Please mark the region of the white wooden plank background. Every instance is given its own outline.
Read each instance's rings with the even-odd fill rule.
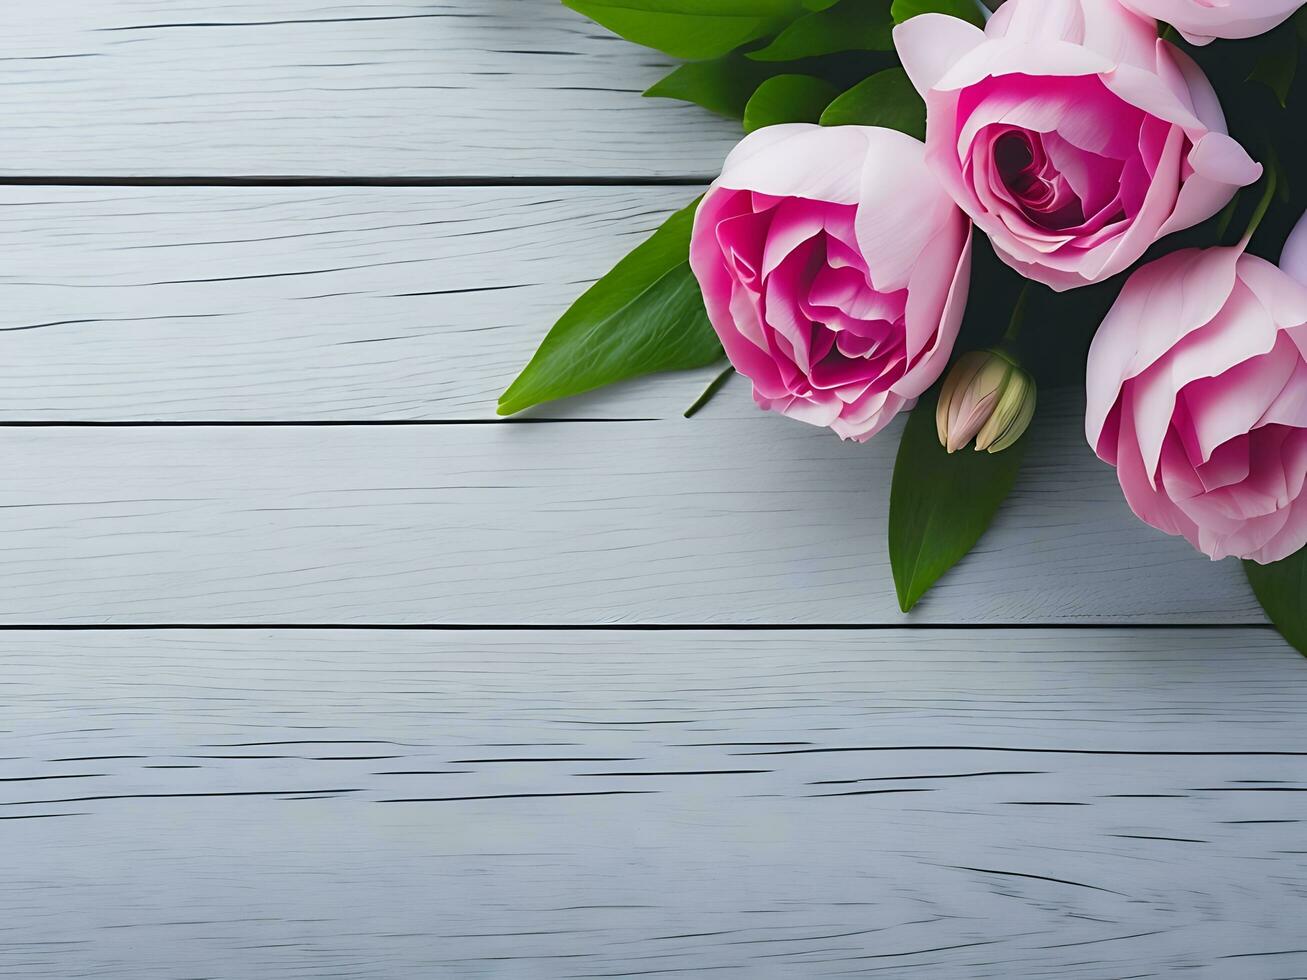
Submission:
[[[0,794],[6,885],[0,892],[0,976],[119,978],[345,976],[366,978],[678,975],[964,977],[1297,976],[1307,964],[1300,931],[1307,904],[1302,800],[1307,784],[1302,662],[1265,631],[538,632],[5,633],[5,756]]]
[[[184,420],[485,418],[550,325],[576,296],[676,210],[694,198],[700,188],[542,188],[366,189],[0,187],[0,286],[6,301],[0,308],[0,420]],[[678,417],[716,371],[632,384],[598,399],[546,411],[603,417]],[[713,405],[713,412],[752,417],[756,410],[739,395]]]
[[[0,68],[0,173],[15,175],[311,175],[345,177],[590,176],[662,177],[712,174],[740,131],[739,124],[678,103],[639,97],[674,64],[657,54],[627,45],[550,0],[368,0],[326,3],[316,0],[44,0],[7,4],[3,17],[6,53]]]
[[[0,567],[0,623],[228,623],[233,622],[559,624],[632,623],[900,623],[886,551],[888,493],[897,433],[864,446],[842,443],[827,432],[761,414],[748,420],[361,427],[0,428],[0,531],[8,557]],[[1264,622],[1236,562],[1213,564],[1181,541],[1143,527],[1128,511],[1111,470],[1095,460],[1077,435],[1078,410],[1048,404],[1025,478],[982,546],[921,605],[913,620],[940,623],[1068,622],[1245,623]]]
[[[50,978],[517,977],[732,974],[754,978],[865,974],[929,978],[1199,976],[1281,979],[1303,974],[1305,663],[1267,628],[1234,563],[1212,564],[1135,521],[1079,434],[1075,392],[1046,397],[1023,485],[979,549],[907,620],[895,612],[883,541],[895,432],[863,448],[755,411],[737,381],[696,421],[678,418],[712,371],[640,382],[534,413],[549,423],[488,425],[496,395],[566,303],[710,177],[739,129],[696,109],[637,97],[670,63],[610,37],[552,1],[50,0],[6,10],[0,64],[0,533],[0,977]],[[318,177],[341,186],[264,187],[268,175]],[[467,624],[461,629],[381,630],[383,624]]]

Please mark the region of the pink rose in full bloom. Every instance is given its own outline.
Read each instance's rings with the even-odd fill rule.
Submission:
[[[946,365],[962,319],[969,285],[970,225],[925,167],[921,142],[887,129],[796,124],[763,128],[742,140],[697,210],[689,260],[702,288],[709,316],[735,369],[751,380],[759,406],[833,430],[843,438],[865,442],[934,383]]]
[[[1204,45],[1216,38],[1242,39],[1262,34],[1279,25],[1303,5],[1304,0],[1121,0],[1124,5],[1143,15],[1156,18],[1172,25],[1190,42],[1197,45]]]
[[[1156,36],[1156,24],[1128,12],[1113,0],[1007,0],[982,31],[959,19],[935,13],[917,16],[895,28],[895,43],[910,78],[926,100],[928,112],[927,157],[949,193],[991,239],[1000,257],[1017,271],[1059,291],[1097,282],[1128,269],[1158,238],[1201,222],[1222,209],[1238,187],[1257,181],[1262,170],[1226,132],[1224,115],[1209,81],[1187,55]]]
[[[1177,251],[1139,269],[1131,277],[1095,337],[1088,361],[1086,434],[1098,456],[1115,465],[1128,503],[1141,520],[1169,533],[1182,535],[1213,559],[1234,556],[1270,564],[1307,546],[1307,287],[1307,234],[1297,234],[1279,268],[1236,247]]]

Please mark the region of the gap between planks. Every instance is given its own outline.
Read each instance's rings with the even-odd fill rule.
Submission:
[[[204,188],[240,187],[297,188],[450,188],[647,187],[703,186],[712,182],[716,177],[707,173],[665,176],[616,175],[558,176],[429,176],[395,177],[369,176],[339,177],[300,175],[208,175],[162,176],[28,175],[0,175],[0,186],[151,187],[181,187]]]
[[[553,633],[574,632],[597,633],[793,633],[800,632],[877,633],[904,631],[935,632],[976,632],[1057,630],[1099,632],[1139,632],[1143,631],[1198,632],[1248,630],[1275,632],[1271,623],[1141,623],[1017,622],[965,623],[913,622],[858,624],[836,623],[761,623],[757,624],[665,623],[586,624],[514,623],[499,624],[469,623],[313,623],[291,622],[184,623],[152,623],[82,624],[0,624],[0,633],[31,632],[79,632],[83,633],[233,631],[294,631],[327,632],[358,631],[424,633],[479,633],[499,631],[518,633]]]

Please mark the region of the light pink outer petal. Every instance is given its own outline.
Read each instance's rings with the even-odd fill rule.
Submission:
[[[1289,276],[1307,287],[1307,213],[1305,213],[1292,231],[1283,249],[1279,265]]]
[[[1232,0],[1226,3],[1213,3],[1208,0],[1120,0],[1125,6],[1143,15],[1150,16],[1174,25],[1191,44],[1206,45],[1216,38],[1241,39],[1256,36],[1272,29],[1281,23],[1303,4],[1303,0]]]
[[[1129,404],[1123,409],[1117,445],[1110,447],[1110,455],[1116,462],[1118,480],[1131,510],[1144,522],[1169,534],[1184,536],[1198,548],[1198,528],[1195,522],[1168,498],[1157,490],[1141,458],[1137,436],[1133,428],[1134,412]]]
[[[1177,251],[1144,266],[1132,274],[1094,337],[1088,357],[1086,379],[1086,438],[1100,457],[1102,437],[1110,413],[1117,404],[1124,382],[1146,370],[1186,335],[1211,321],[1223,306],[1233,290],[1240,250],[1231,248]]]
[[[1231,199],[1239,187],[1251,185],[1261,178],[1263,171],[1262,165],[1253,161],[1240,144],[1224,133],[1210,132],[1195,144],[1187,157],[1193,172],[1182,186],[1172,214],[1158,232],[1158,237],[1191,227],[1219,212]]]
[[[1179,83],[1187,92],[1188,102],[1194,113],[1208,130],[1227,134],[1226,120],[1217,94],[1211,82],[1198,64],[1183,50],[1168,42],[1158,39],[1158,57],[1159,69],[1173,68],[1179,75]]]
[[[961,254],[958,258],[957,232],[951,228],[940,234],[938,247],[922,253],[925,257],[939,252],[941,260],[954,255],[956,264],[952,277],[941,275],[944,271],[932,262],[923,264],[920,272],[914,274],[906,311],[907,328],[910,346],[915,338],[937,327],[934,343],[893,388],[897,394],[914,399],[929,388],[942,374],[952,353],[964,315],[969,292],[972,252],[970,225],[963,221]],[[939,287],[946,283],[948,291],[941,297]]]
[[[713,186],[752,191],[775,197],[800,197],[846,205],[856,204],[860,199],[864,161],[868,150],[867,127],[822,127],[810,124],[786,124],[760,129],[746,136],[727,157],[721,175]]]
[[[891,392],[885,392],[877,401],[875,409],[862,419],[839,418],[830,424],[830,428],[843,439],[861,443],[866,442],[881,431],[902,411],[911,410],[915,405],[915,400],[906,400]]]
[[[865,162],[854,232],[876,288],[888,292],[907,287],[921,254],[944,227],[958,231],[965,219],[925,163],[924,144],[905,134],[887,129],[869,128],[860,130],[865,140]],[[943,281],[949,281],[951,268],[934,270]],[[959,243],[950,262],[955,262],[961,247]]]
[[[917,91],[924,96],[962,56],[984,42],[985,34],[981,30],[958,18],[942,14],[921,14],[893,28],[894,44],[904,68]]]
[[[935,91],[956,91],[975,84],[990,76],[1015,74],[1061,77],[1093,75],[1106,75],[1119,67],[1108,57],[1076,44],[1054,39],[1038,42],[998,39],[988,41],[963,55],[932,87]]]
[[[1115,0],[1021,0],[1003,4],[985,27],[987,36],[1032,42],[1038,45],[1055,40],[1067,41],[1105,56],[1113,62],[1151,67],[1157,26],[1150,19],[1141,17],[1123,7]]]
[[[1239,277],[1253,292],[1281,327],[1289,328],[1292,336],[1307,320],[1307,287],[1281,266],[1279,268],[1259,257],[1244,254],[1239,260],[1238,271]]]
[[[1284,559],[1300,551],[1307,543],[1307,495],[1300,495],[1291,503],[1289,516],[1281,530],[1267,544],[1257,551],[1244,557],[1260,564],[1270,564]]]

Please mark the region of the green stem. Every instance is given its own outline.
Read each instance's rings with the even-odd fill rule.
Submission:
[[[712,398],[724,385],[735,371],[734,366],[728,366],[711,382],[700,396],[684,413],[685,418],[691,418],[707,405]]]
[[[1268,211],[1277,190],[1278,166],[1273,156],[1269,157],[1265,166],[1265,187],[1261,198],[1254,213],[1251,218],[1240,244],[1240,248],[1246,248],[1250,242]]]
[[[1014,348],[1018,342],[1020,334],[1024,326],[1025,318],[1030,292],[1030,284],[1024,284],[1016,302],[1009,324],[998,346],[1004,349]]]

